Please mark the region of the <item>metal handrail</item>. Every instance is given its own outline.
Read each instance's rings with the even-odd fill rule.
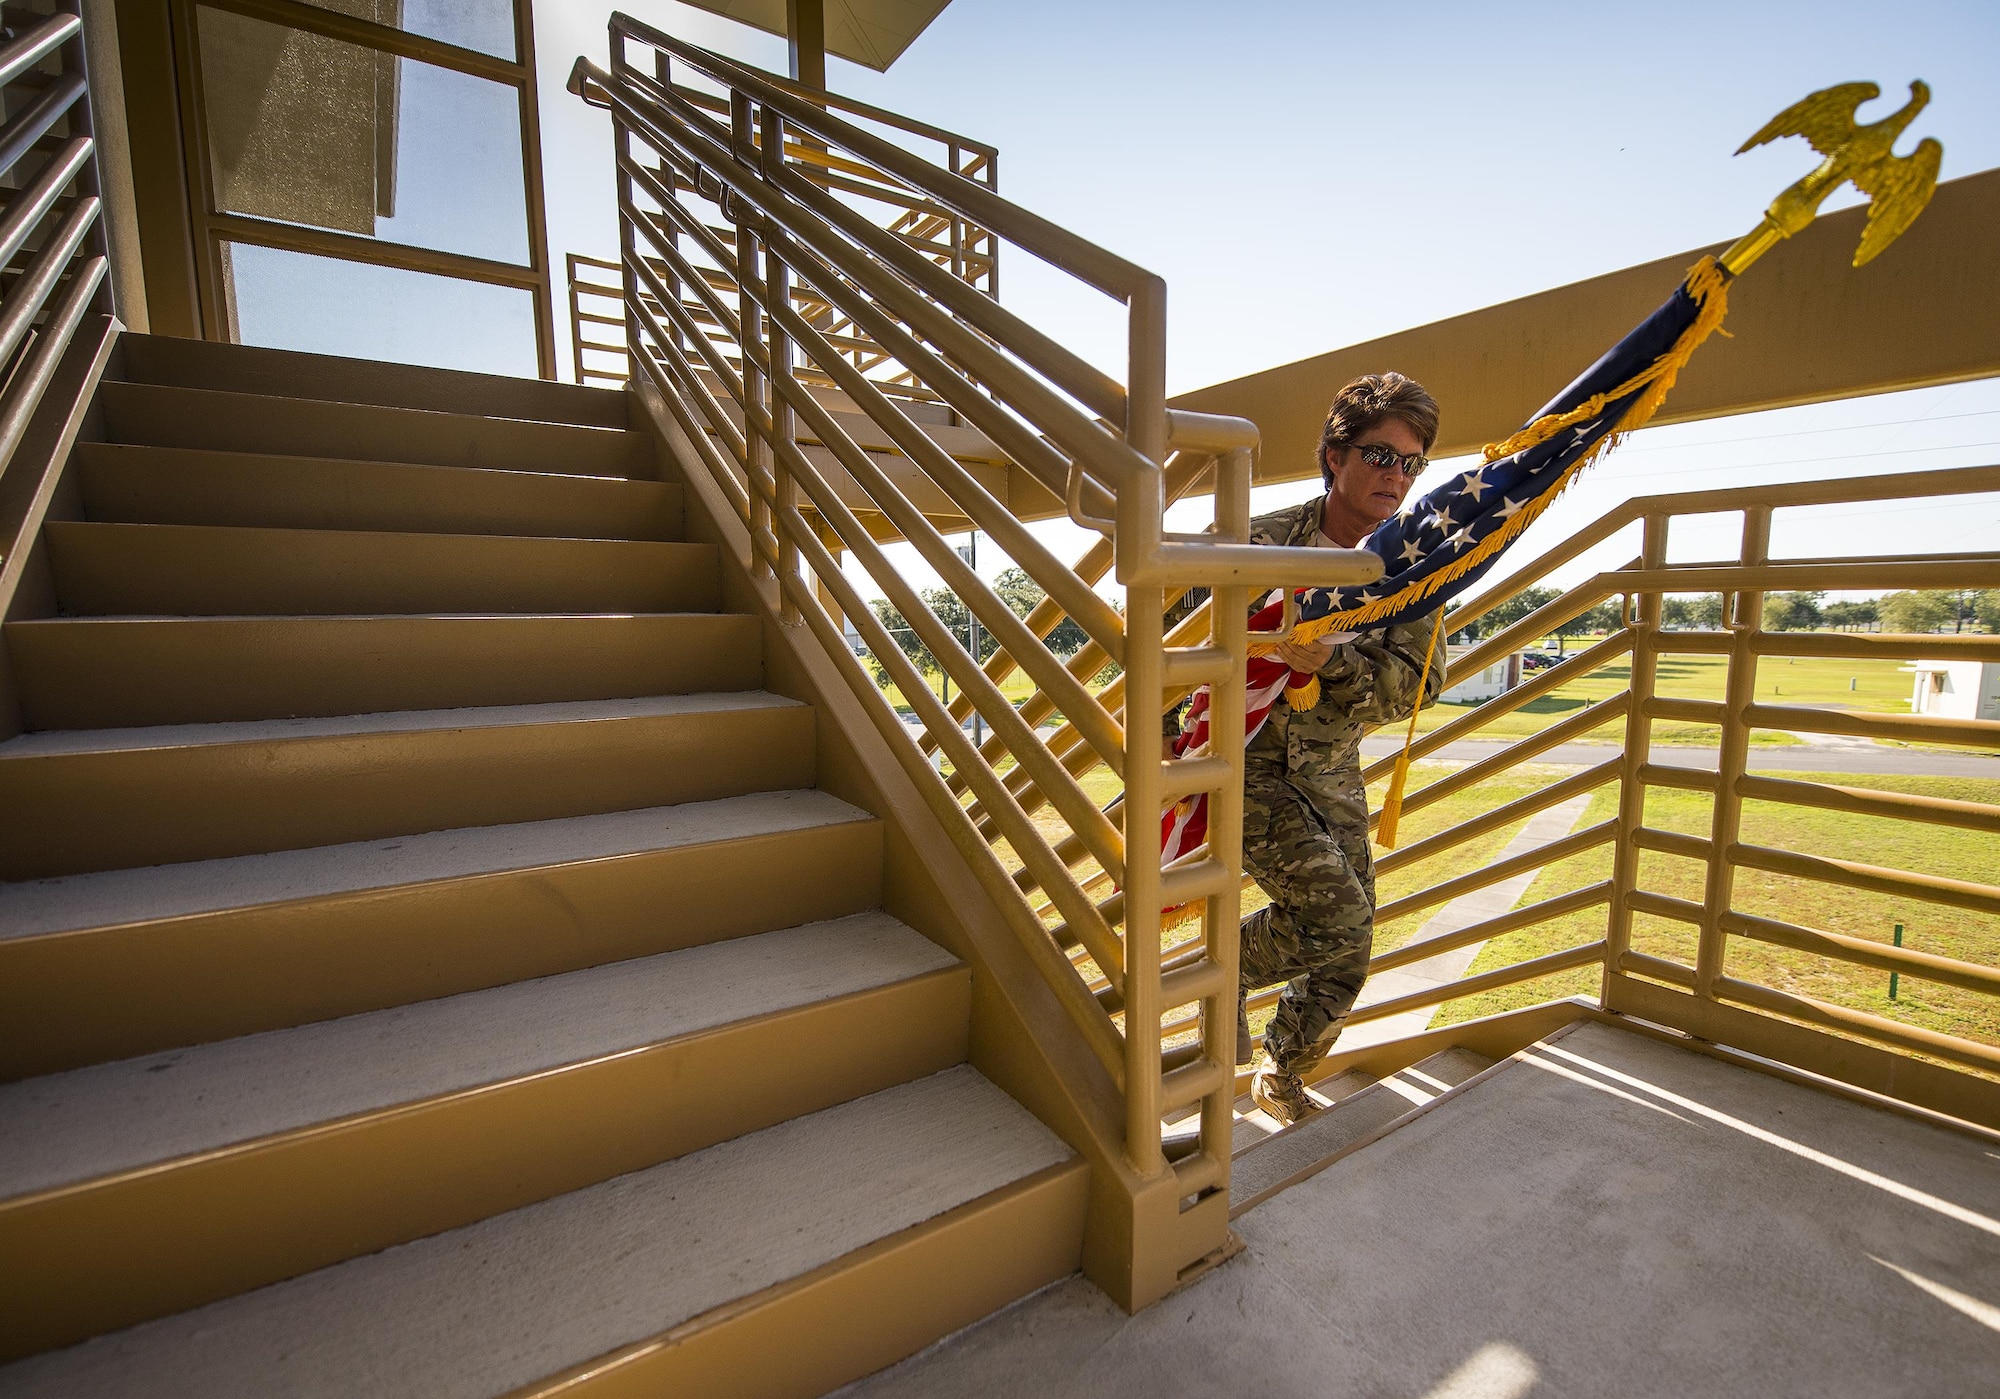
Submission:
[[[1169,764],[1154,714],[1195,676],[1215,681],[1217,732],[1241,731],[1249,588],[1257,581],[1363,582],[1380,564],[1355,550],[1252,550],[1247,537],[1253,425],[1164,409],[1163,287],[1157,278],[1002,199],[984,182],[932,164],[834,113],[838,105],[616,15],[608,70],[579,59],[570,91],[610,111],[615,136],[626,347],[635,380],[672,423],[689,466],[711,479],[746,532],[749,565],[784,619],[812,630],[968,862],[1125,1105],[1120,1155],[1132,1181],[1171,1184],[1149,1198],[1209,1200],[1203,1230],[1162,1222],[1175,1270],[1221,1244],[1229,1153],[1242,753]],[[976,278],[961,277],[845,201],[829,179],[896,189],[1116,294],[1127,306],[1130,382],[1120,385],[1005,309]],[[1112,535],[1072,567],[1056,557],[943,444],[971,428],[989,441],[981,460],[1006,459],[1101,516]],[[910,492],[909,468],[958,515],[989,534],[1047,595],[1029,619],[1018,618],[942,537]],[[976,660],[929,610],[860,517],[864,510],[914,547],[1002,647],[993,662]],[[951,708],[937,697],[846,574],[848,563],[861,566],[962,692]],[[1213,809],[1207,848],[1164,872],[1155,852],[1164,801],[1205,791]],[[1161,521],[1168,502],[1205,476],[1215,483],[1216,523],[1205,536],[1168,536]],[[1161,906],[1194,902],[1204,950],[1167,972],[1160,965]],[[1199,1006],[1202,1067],[1164,1064],[1155,1032],[1170,1011]],[[1198,638],[1165,634],[1164,609],[1191,586],[1215,587],[1222,604]],[[1200,1103],[1199,1149],[1170,1164],[1162,1149],[1162,1114]],[[1041,640],[1064,615],[1083,626],[1098,662],[1087,669],[1053,655]],[[1080,753],[1123,778],[1123,801],[1100,810],[1071,773]],[[920,744],[845,639],[850,624],[923,726]],[[1061,948],[1080,943],[1119,996],[1108,1010]],[[1029,675],[1043,703],[1019,711],[998,685],[1010,669]],[[1013,794],[1024,774],[1063,831],[1045,833]],[[917,403],[950,408],[955,437],[941,439]],[[1122,613],[1094,589],[1112,571],[1128,586]],[[976,713],[993,736],[976,748],[960,720]],[[1014,877],[1017,864],[1048,899],[1038,908]],[[1125,892],[1109,915],[1096,894],[1108,880]],[[722,90],[712,98],[677,80],[682,71]],[[1064,719],[1060,744],[1038,731],[1051,714]],[[1101,687],[1091,677],[1113,659],[1124,673]],[[1148,1289],[1173,1285],[1153,1262]],[[1126,695],[1146,722],[1126,723]],[[857,341],[882,359],[862,364]]]
[[[0,84],[14,85],[34,70],[44,81],[24,103],[8,103],[14,114],[0,133],[0,175],[14,191],[0,220],[0,264],[11,263],[29,247],[28,262],[0,302],[0,367],[5,387],[0,392],[0,474],[7,472],[86,313],[111,313],[107,254],[98,192],[82,26],[74,10],[54,15],[0,48]],[[53,150],[42,149],[49,137],[63,138]]]

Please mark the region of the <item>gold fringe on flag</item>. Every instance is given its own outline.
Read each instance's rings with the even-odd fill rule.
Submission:
[[[1331,632],[1357,630],[1427,597],[1484,563],[1511,543],[1604,451],[1651,419],[1696,349],[1719,329],[1726,314],[1728,277],[1714,257],[1705,255],[1689,272],[1685,287],[1699,308],[1695,319],[1655,362],[1617,387],[1594,396],[1569,411],[1538,418],[1507,439],[1485,446],[1483,460],[1488,464],[1541,444],[1558,433],[1601,414],[1606,405],[1642,389],[1646,391],[1625,411],[1617,425],[1565,470],[1557,484],[1530,502],[1466,554],[1444,568],[1389,595],[1348,610],[1299,623],[1287,640],[1292,643],[1311,642]],[[1303,701],[1308,692],[1317,703],[1317,677],[1297,692]],[[1253,643],[1250,654],[1270,654],[1276,643]]]

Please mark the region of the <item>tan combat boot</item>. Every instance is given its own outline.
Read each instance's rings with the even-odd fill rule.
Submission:
[[[1268,1063],[1253,1075],[1251,1097],[1256,1105],[1279,1123],[1288,1126],[1318,1108],[1319,1104],[1309,1095],[1300,1077],[1271,1068]]]

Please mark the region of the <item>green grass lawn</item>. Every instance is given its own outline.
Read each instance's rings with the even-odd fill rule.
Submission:
[[[1732,903],[1740,911],[1888,944],[1900,921],[1906,947],[1988,965],[2000,963],[2000,917],[1750,870],[1738,870]],[[1744,842],[1916,872],[1988,881],[2000,876],[1991,836],[1959,829],[1751,801],[1743,811]],[[1988,1043],[2000,1042],[2000,1002],[1974,993],[1903,976],[1897,1001],[1888,999],[1887,973],[1732,937],[1723,965],[1727,975]],[[1606,914],[1599,908],[1496,940],[1485,947],[1468,974],[1483,972],[1602,937]],[[1444,1006],[1434,1023],[1440,1026],[1573,993],[1597,994],[1599,971],[1586,968]],[[1786,773],[1787,778],[2000,804],[2000,781],[1906,776],[1816,775]],[[1697,862],[1648,852],[1641,858],[1640,887],[1698,903],[1704,895],[1705,867]],[[1711,820],[1709,798],[1695,792],[1649,791],[1646,819],[1652,827],[1705,836]],[[1545,868],[1521,902],[1531,903],[1609,876],[1612,855],[1607,847]],[[1693,965],[1696,931],[1687,924],[1641,915],[1632,930],[1635,950]],[[1616,789],[1599,793],[1582,822],[1603,820],[1615,811]]]

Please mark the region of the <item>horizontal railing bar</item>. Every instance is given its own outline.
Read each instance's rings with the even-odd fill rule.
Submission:
[[[1668,959],[1628,950],[1619,955],[1617,971],[1642,975],[1690,990],[1696,986],[1694,969]]]
[[[1691,631],[1662,628],[1654,632],[1653,649],[1662,654],[1689,654],[1726,655],[1734,648],[1735,638],[1732,633],[1721,631]]]
[[[1163,684],[1192,687],[1221,681],[1229,676],[1233,662],[1227,650],[1214,646],[1170,647],[1165,649],[1162,659],[1161,671]]]
[[[0,171],[10,172],[87,90],[84,74],[72,72],[65,74],[38,94],[19,111],[0,133]]]
[[[88,137],[79,135],[72,137],[43,167],[28,186],[14,194],[0,223],[0,266],[10,263],[27,238],[54,206],[63,189],[83,167],[95,149],[93,141]]]
[[[1621,776],[1623,757],[1612,757],[1593,767],[1578,772],[1412,844],[1390,851],[1375,859],[1375,871],[1378,879],[1396,870],[1422,862],[1467,841],[1505,827],[1566,800],[1592,791]]]
[[[1944,1033],[1928,1030],[1808,997],[1722,976],[1716,983],[1716,999],[1765,1011],[1957,1062],[1990,1072],[2000,1072],[2000,1049]]]
[[[1213,996],[1221,996],[1234,990],[1225,984],[1222,966],[1204,956],[1169,970],[1162,965],[1160,1005],[1163,1011]]]
[[[1470,650],[1453,660],[1447,669],[1445,688],[1549,634],[1616,592],[1607,580],[1616,578],[1616,573],[1603,573],[1557,596],[1525,616],[1475,643]],[[1470,609],[1448,613],[1448,623],[1456,630],[1483,614],[1484,608],[1463,616]]]
[[[2000,720],[1951,719],[1925,715],[1867,714],[1856,712],[1755,704],[1747,708],[1744,721],[1755,728],[1822,733],[2000,748]]]
[[[1374,914],[1377,927],[1422,909],[1444,903],[1525,872],[1571,857],[1616,839],[1617,821],[1606,820],[1462,875],[1378,906]]]
[[[41,333],[0,398],[0,473],[4,473],[27,431],[35,411],[107,271],[107,258],[98,254],[80,265],[46,320]]]
[[[36,63],[81,31],[81,20],[75,14],[56,14],[0,48],[0,85],[10,84]]]
[[[1450,773],[1406,796],[1402,807],[1405,815],[1414,812],[1529,760],[1535,756],[1624,716],[1629,706],[1630,692],[1620,692],[1535,734],[1517,740],[1501,751]],[[1370,816],[1371,831],[1380,820],[1379,810]]]
[[[1704,908],[1700,903],[1646,890],[1633,890],[1626,897],[1632,910],[1697,926],[1703,925],[1706,916]]]
[[[1615,590],[1634,593],[1728,592],[1735,591],[1989,588],[2000,585],[2000,556],[1981,561],[1885,563],[1864,559],[1825,565],[1770,563],[1758,565],[1686,566],[1649,570],[1641,569],[1613,574]]]
[[[2000,995],[2000,968],[1983,965],[1776,920],[1734,912],[1725,914],[1720,922],[1726,932],[1764,943],[1826,957],[1840,962],[1894,972],[1987,995]]]
[[[1353,1025],[1480,994],[1603,960],[1606,943],[1601,939],[1596,941],[1430,989],[1355,1009],[1348,1014],[1346,1024]]]
[[[1171,584],[1215,588],[1242,587],[1254,588],[1357,585],[1374,581],[1382,575],[1382,558],[1368,550],[1271,546],[1219,542],[1200,545],[1165,543],[1158,545],[1153,558],[1143,566],[1121,571],[1120,580],[1135,588]]]
[[[1409,943],[1371,959],[1368,970],[1370,975],[1419,963],[1444,952],[1487,941],[1569,914],[1607,903],[1611,894],[1611,881],[1605,880],[1421,941]]]
[[[1203,1059],[1162,1073],[1160,1104],[1161,1112],[1171,1112],[1196,1104],[1210,1094],[1228,1086],[1234,1081],[1233,1069]]]
[[[1642,713],[1647,719],[1686,722],[1715,726],[1721,726],[1726,709],[1721,702],[1654,696],[1643,702]]]
[[[1204,859],[1194,863],[1177,865],[1161,874],[1161,900],[1163,907],[1176,907],[1230,892],[1238,880],[1230,875],[1228,867],[1215,859]]]
[[[1650,827],[1640,827],[1632,832],[1631,840],[1638,848],[1707,863],[1710,856],[1711,843],[1709,839]]]
[[[2000,886],[1948,878],[1740,843],[1729,846],[1724,854],[1737,866],[1843,886],[1919,899],[1924,901],[1988,914],[2000,914]]]
[[[1650,763],[1639,765],[1638,779],[1643,785],[1704,792],[1714,795],[1719,787],[1719,775],[1716,771]]]
[[[1489,725],[1493,721],[1595,669],[1606,662],[1631,650],[1631,633],[1622,630],[1549,668],[1535,673],[1525,682],[1483,703],[1471,711],[1420,736],[1409,748],[1411,760],[1418,760]],[[1371,781],[1394,765],[1395,759],[1392,755],[1366,767],[1363,781]],[[1445,687],[1454,682],[1448,670]]]
[[[100,203],[95,196],[86,196],[74,202],[55,231],[36,253],[26,272],[12,284],[0,309],[0,365],[9,362],[38,315],[43,309],[98,216]]]
[[[1164,804],[1197,793],[1217,791],[1235,780],[1235,770],[1226,759],[1211,755],[1184,759],[1163,759],[1160,764],[1161,780],[1160,796]]]
[[[1750,650],[1758,656],[1857,659],[1891,659],[1952,658],[2000,663],[2000,636],[1832,632],[1755,632],[1749,636]]]
[[[831,110],[847,112],[948,146],[957,146],[978,156],[981,162],[997,158],[998,148],[955,132],[839,94],[805,87],[772,73],[760,73],[771,84]],[[676,84],[674,90],[720,114],[728,114],[727,99]]]
[[[1734,784],[1739,797],[1894,819],[1945,825],[2000,835],[2000,806],[1984,803],[1795,780],[1745,775]]]

